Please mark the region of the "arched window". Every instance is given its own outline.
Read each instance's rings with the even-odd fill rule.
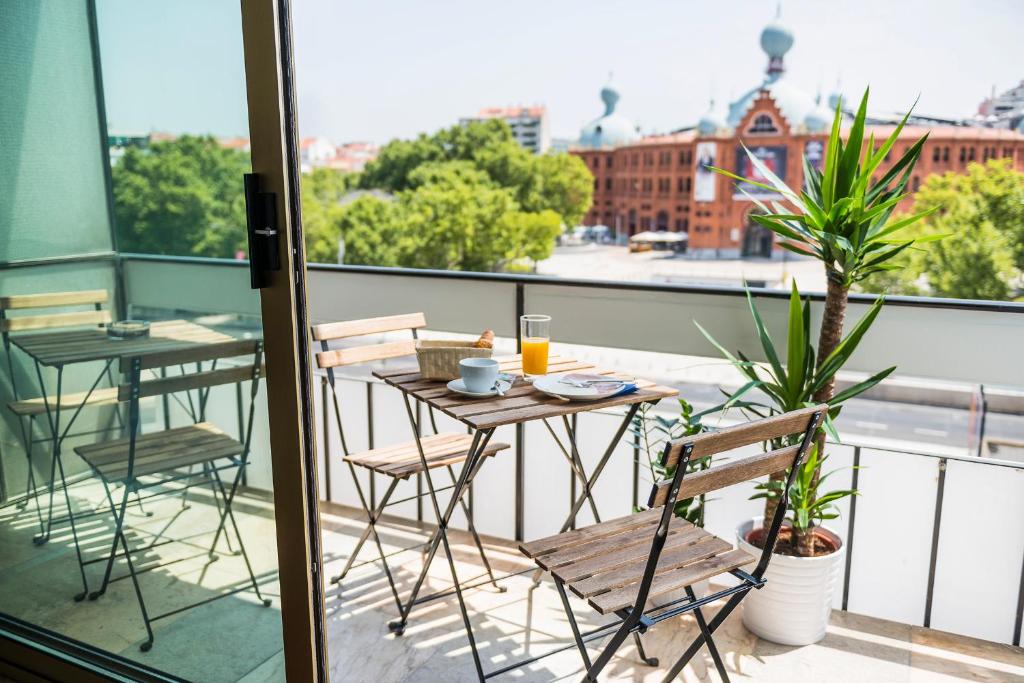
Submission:
[[[778,131],[772,118],[767,114],[761,114],[756,116],[752,124],[748,130],[749,133],[756,134],[777,133]]]
[[[656,230],[663,230],[667,231],[669,226],[669,219],[668,212],[663,210],[658,212],[656,218]]]

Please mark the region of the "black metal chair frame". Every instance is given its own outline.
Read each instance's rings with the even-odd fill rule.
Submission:
[[[115,523],[114,533],[109,555],[79,563],[81,567],[97,562],[106,562],[101,588],[88,594],[89,600],[96,600],[106,592],[109,584],[127,578],[131,578],[147,634],[147,640],[140,645],[141,651],[149,651],[154,641],[153,622],[243,591],[252,589],[265,608],[273,602],[262,595],[232,509],[232,504],[243,477],[250,453],[255,413],[255,403],[262,374],[263,341],[254,341],[251,373],[247,379],[251,383],[247,416],[240,455],[224,457],[225,464],[202,463],[202,470],[196,473],[190,464],[187,472],[180,472],[181,467],[168,469],[167,476],[155,476],[162,472],[149,473],[145,479],[135,476],[136,442],[139,435],[143,355],[122,359],[122,369],[127,369],[130,391],[128,414],[128,468],[125,478],[111,481],[97,467],[92,469],[103,484],[107,502]],[[125,533],[125,517],[130,495],[149,488],[157,491],[138,500],[181,494],[183,509],[187,504],[187,494],[190,488],[205,481],[209,483],[218,514],[218,524],[207,554],[211,562],[219,559],[218,544],[223,533],[230,554],[242,556],[248,575],[249,583],[205,599],[152,616],[148,612],[137,575],[166,566],[160,563],[137,570],[131,558],[133,551],[129,546]],[[195,388],[197,395],[194,401],[190,389],[158,390],[147,395],[173,396],[196,423],[205,422],[205,410],[210,390],[218,384],[236,383],[240,388],[242,380],[232,379]],[[204,371],[201,361],[196,361],[197,370],[191,377],[216,371],[217,349],[234,343],[210,345],[212,365]],[[111,578],[114,562],[117,558],[119,545],[129,571],[127,575]],[[169,537],[161,541],[165,528],[141,549],[148,550],[182,540]],[[233,550],[226,525],[229,520],[239,549]],[[121,502],[116,502],[110,487],[122,484]],[[229,487],[225,487],[221,472],[235,471]],[[188,405],[174,393],[186,394]],[[166,378],[166,368],[161,368],[161,378]],[[167,485],[182,484],[176,488]]]
[[[77,482],[68,483],[61,458],[61,447],[67,436],[78,436],[83,434],[71,432],[71,428],[83,408],[87,407],[89,398],[104,380],[111,386],[115,384],[111,364],[109,360],[65,426],[61,429],[59,405],[51,406],[45,400],[47,395],[40,365],[34,361],[35,370],[45,404],[46,425],[51,433],[49,437],[35,438],[36,415],[16,415],[26,459],[26,479],[24,495],[14,501],[5,501],[4,506],[14,504],[17,509],[26,509],[31,501],[34,505],[41,532],[32,539],[36,545],[45,544],[49,539],[53,525],[71,521],[69,517],[53,518],[53,506],[56,484],[56,476],[60,477],[61,487],[65,494],[65,502],[70,514],[71,504],[67,488]],[[39,501],[39,486],[36,481],[33,464],[35,445],[52,441],[50,464],[49,489],[49,500],[45,519]],[[5,354],[13,401],[17,402],[22,399],[15,371],[13,349],[9,331],[4,330],[0,335]],[[112,419],[117,423],[90,433],[103,434],[125,427],[120,411],[114,409]],[[95,311],[103,311],[102,303],[93,303]],[[58,368],[58,388],[62,382],[62,368]],[[0,308],[0,321],[7,319],[5,310]],[[0,467],[0,478],[4,473]],[[75,539],[77,549],[77,533]]]
[[[404,614],[406,606],[402,601],[388,563],[388,558],[414,549],[429,546],[430,540],[389,553],[385,552],[377,531],[377,524],[387,507],[414,500],[421,501],[432,493],[423,489],[423,473],[416,474],[417,494],[394,501],[390,500],[401,479],[393,476],[380,501],[376,500],[375,480],[376,472],[369,470],[370,497],[365,493],[355,466],[348,458],[351,454],[346,441],[337,387],[337,379],[334,366],[325,369],[333,405],[333,412],[345,461],[351,474],[360,502],[367,517],[367,524],[340,573],[329,579],[332,585],[340,584],[352,569],[359,566],[355,562],[365,542],[372,536],[396,605],[400,613]],[[505,592],[505,587],[498,584],[478,533],[473,522],[472,506],[460,498],[459,502],[466,517],[468,527],[486,570],[487,583],[491,583],[499,592]],[[416,599],[418,584],[412,599],[417,604],[448,595],[452,591],[442,591]],[[440,491],[457,488],[458,480],[451,465],[445,465],[452,484],[436,490]],[[428,406],[430,424],[434,435],[440,434],[433,408]],[[320,341],[322,352],[330,351],[329,339]],[[419,420],[415,420],[417,437],[423,433]],[[418,339],[417,329],[411,328],[411,333],[414,340]],[[368,393],[368,409],[372,410],[369,404],[373,396]],[[422,464],[425,472],[428,464],[422,459]]]
[[[563,582],[555,576],[555,584],[586,670],[583,681],[596,681],[599,675],[629,635],[634,635],[640,657],[649,665],[656,666],[658,661],[647,656],[638,637],[659,622],[693,611],[700,633],[677,660],[663,680],[667,683],[676,677],[705,643],[721,679],[728,683],[729,676],[712,636],[751,589],[760,589],[766,582],[765,575],[786,514],[789,490],[825,416],[828,406],[822,406],[811,415],[785,480],[785,485],[769,529],[761,555],[754,570],[749,573],[739,568],[729,571],[740,583],[698,599],[690,586],[685,587],[686,597],[644,610],[674,515],[674,506],[694,448],[692,437],[674,442],[676,446],[682,444],[682,449],[653,539],[634,605],[615,613],[620,619],[582,635],[571,607]],[[586,649],[586,642],[607,637],[613,631],[612,636],[596,659],[592,661]],[[566,649],[561,647],[553,652],[508,666],[487,675],[491,677],[523,666]],[[724,598],[729,598],[711,620],[707,619],[700,608]],[[667,460],[674,443],[667,443],[662,456],[663,465]],[[654,492],[660,487],[655,483]]]

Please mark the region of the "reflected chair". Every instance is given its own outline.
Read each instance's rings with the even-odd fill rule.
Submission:
[[[594,681],[629,635],[633,635],[641,658],[650,666],[659,663],[645,654],[639,636],[657,623],[685,613],[694,613],[700,634],[672,666],[664,680],[673,680],[702,646],[706,645],[722,680],[728,683],[729,677],[712,635],[750,590],[764,587],[766,571],[786,513],[789,491],[800,464],[811,446],[814,434],[823,421],[829,406],[819,405],[735,426],[715,432],[691,436],[667,443],[661,459],[672,479],[654,484],[647,511],[520,545],[521,551],[552,575],[587,672],[584,680]],[[759,559],[674,515],[675,502],[787,469],[788,474]],[[763,442],[773,442],[786,446],[751,456],[729,458],[724,463],[684,476],[689,462]],[[566,594],[566,588],[602,615],[617,615],[618,620],[582,635]],[[698,599],[692,588],[694,583],[726,573],[737,583]],[[595,660],[591,660],[585,644],[589,641],[613,634]],[[706,619],[701,608],[723,598],[729,598],[712,619]],[[648,601],[682,589],[686,596],[649,607]],[[756,561],[756,567],[749,573],[741,568]]]
[[[262,373],[263,341],[240,340],[206,345],[188,349],[121,358],[120,370],[129,380],[117,387],[117,400],[128,404],[128,436],[117,440],[81,446],[74,448],[103,484],[114,525],[114,535],[109,554],[101,559],[105,564],[102,586],[88,595],[92,601],[104,594],[112,580],[111,576],[119,546],[129,574],[118,578],[131,578],[147,633],[147,639],[140,648],[148,652],[154,641],[152,622],[251,588],[265,607],[272,601],[263,598],[232,509],[232,504],[250,455],[256,399]],[[152,549],[157,543],[131,549],[125,534],[125,516],[130,494],[147,490],[154,491],[147,498],[176,495],[205,479],[212,479],[218,522],[208,554],[211,561],[219,557],[217,546],[222,534],[227,538],[226,524],[229,520],[249,577],[245,585],[161,614],[150,617],[137,576],[161,565],[136,569],[131,554]],[[214,387],[240,384],[250,382],[247,419],[244,433],[236,440],[205,419],[205,410],[210,392]],[[140,401],[145,398],[176,396],[193,408],[193,424],[142,434],[140,430]],[[182,374],[143,379],[141,373],[180,365]],[[117,487],[122,489],[119,503],[111,490]],[[228,359],[240,359],[219,368],[218,363]],[[194,364],[196,371],[187,373],[186,364]],[[231,475],[230,484],[226,486],[222,474]]]
[[[15,503],[18,508],[24,509],[30,501],[34,503],[41,533],[33,539],[40,545],[48,540],[53,520],[53,504],[56,476],[60,477],[61,485],[70,514],[71,505],[63,465],[59,458],[60,444],[68,435],[67,429],[55,439],[52,434],[44,438],[36,438],[37,419],[50,421],[57,408],[57,396],[23,398],[24,392],[18,383],[11,333],[33,332],[40,333],[55,332],[88,325],[102,326],[111,323],[111,313],[102,307],[108,302],[108,291],[99,289],[5,296],[0,298],[0,335],[4,349],[12,398],[7,407],[18,421],[21,439],[27,457],[25,495]],[[61,395],[60,409],[75,411],[72,422],[84,407],[117,406],[117,390],[110,367],[98,379],[105,378],[112,386],[99,388],[97,383],[88,392]],[[36,443],[52,442],[50,466],[48,511],[45,517],[38,501],[38,489],[33,464]],[[31,311],[35,309],[61,309],[10,317],[9,311]],[[117,420],[117,429],[122,426],[120,413],[115,410],[111,417]],[[42,375],[36,366],[37,377],[42,383]],[[79,307],[87,306],[88,310],[69,310]]]
[[[456,476],[452,466],[465,461],[473,444],[472,435],[439,432],[432,407],[428,411],[433,434],[422,437],[423,455],[422,459],[415,440],[359,452],[350,452],[345,435],[337,387],[336,368],[414,355],[418,330],[426,326],[424,313],[418,313],[319,324],[312,327],[312,339],[322,347],[316,354],[317,365],[326,371],[326,380],[331,389],[334,415],[343,452],[343,461],[348,465],[362,506],[367,516],[367,524],[341,572],[330,580],[332,584],[339,584],[353,567],[356,559],[365,542],[372,536],[395,602],[400,612],[404,609],[376,526],[386,507],[430,495],[418,485],[415,496],[392,502],[390,499],[399,483],[413,476],[419,477],[427,469],[446,468],[454,488]],[[402,341],[368,344],[332,349],[331,342],[394,332],[410,332],[410,338]],[[460,500],[470,533],[482,559],[490,583],[500,591],[505,589],[497,585],[493,572],[474,524],[471,511],[464,501]],[[385,476],[389,481],[381,500],[375,500],[374,475]],[[370,478],[371,495],[367,497],[355,468],[366,470]],[[489,443],[483,456],[490,456],[510,446],[502,443]],[[425,596],[421,602],[436,596]]]

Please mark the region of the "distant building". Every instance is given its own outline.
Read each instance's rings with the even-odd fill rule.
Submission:
[[[228,138],[221,138],[217,140],[221,148],[230,149],[247,153],[251,152],[251,146],[249,138],[243,137],[232,137]]]
[[[353,142],[342,144],[335,149],[335,156],[323,164],[326,167],[345,172],[361,172],[369,162],[375,159],[379,153],[379,146],[366,142]]]
[[[124,155],[128,148],[145,149],[150,145],[150,134],[115,132],[108,132],[107,140],[110,162],[112,166],[117,164]]]
[[[761,46],[769,60],[763,79],[723,109],[713,103],[699,121],[669,134],[640,137],[631,123],[615,111],[619,93],[607,86],[600,92],[606,108],[604,115],[585,125],[572,152],[585,162],[594,177],[593,202],[583,224],[610,226],[620,240],[642,231],[659,230],[688,233],[688,252],[707,257],[770,256],[782,254],[773,233],[750,219],[757,207],[751,196],[767,201],[779,197],[750,183],[738,188],[735,182],[708,169],[709,165],[724,168],[745,177],[758,177],[742,145],[751,150],[771,171],[795,188],[803,184],[803,157],[821,167],[834,109],[841,97],[837,92],[825,99],[800,90],[786,79],[783,58],[794,42],[793,34],[775,18],[761,33]],[[1007,128],[982,127],[975,123],[914,116],[880,170],[881,174],[921,135],[929,135],[907,189],[915,192],[925,177],[932,173],[965,172],[969,163],[1007,157],[1017,169],[1024,170],[1024,134]],[[889,136],[897,122],[888,117],[872,117],[866,130],[878,140]],[[1013,108],[1014,95],[1007,94],[993,100],[992,106]]]
[[[975,121],[983,125],[999,128],[1007,128],[1024,132],[1024,79],[1018,85],[996,96],[993,88],[992,96],[986,99],[980,104]]]
[[[312,168],[325,165],[336,156],[336,146],[326,137],[315,137],[303,138],[300,142],[300,166],[303,173],[310,172]]]
[[[546,108],[542,106],[527,107],[523,106],[512,106],[508,107],[494,107],[481,109],[475,116],[460,119],[460,126],[471,122],[498,119],[504,120],[509,126],[516,141],[524,148],[534,153],[546,153],[550,147],[550,136]]]

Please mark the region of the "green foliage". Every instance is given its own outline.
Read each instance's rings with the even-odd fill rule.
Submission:
[[[161,254],[233,258],[237,250],[247,250],[245,213],[242,175],[250,170],[249,155],[241,151],[221,148],[213,137],[186,136],[171,141],[154,143],[144,150],[129,148],[112,170],[113,200],[119,247],[122,251]]]
[[[337,232],[326,232],[334,238],[324,240],[324,247],[310,252],[310,259],[319,260],[337,252],[337,234],[345,237],[345,263],[438,269],[487,271],[500,267],[504,262],[525,258],[542,259],[548,256],[561,229],[560,217],[550,209],[534,213],[520,210],[510,189],[498,186],[482,171],[466,160],[424,163],[409,174],[405,189],[390,197],[364,195],[347,204],[331,209],[328,215]]]
[[[816,405],[815,395],[848,361],[881,310],[884,300],[880,296],[829,355],[818,363],[810,334],[810,300],[802,301],[794,282],[789,300],[786,354],[783,360],[751,296],[747,291],[748,303],[764,356],[769,361],[764,364],[753,363],[741,352],[731,353],[696,322],[697,327],[716,348],[748,381],[731,394],[726,402],[713,410],[737,407],[760,418]],[[794,523],[797,533],[807,532],[816,520],[829,519],[831,503],[855,492],[849,491],[833,491],[821,494],[819,487],[826,477],[820,475],[820,467],[826,458],[808,455],[803,462],[791,488],[789,504],[795,507],[789,512],[799,517]],[[832,396],[824,428],[834,439],[839,440],[832,421],[838,416],[845,401],[867,391],[893,372],[896,367],[890,367]],[[757,486],[758,492],[752,498],[775,499],[783,492],[784,481],[777,478]],[[772,450],[793,444],[781,441],[767,444]],[[768,401],[749,398],[756,391],[760,391]],[[817,444],[812,450],[817,453]]]
[[[770,184],[742,178],[724,169],[713,169],[723,175],[756,185],[781,195],[790,207],[771,201],[771,209],[758,199],[750,197],[765,214],[750,216],[753,220],[776,233],[783,239],[780,246],[796,253],[813,256],[823,262],[830,280],[846,288],[874,274],[900,267],[888,261],[915,243],[934,239],[939,236],[923,236],[916,239],[898,238],[910,226],[936,209],[929,209],[889,222],[899,202],[909,195],[904,191],[928,135],[919,139],[875,182],[871,178],[893,148],[909,117],[910,111],[886,140],[877,147],[872,133],[865,146],[864,134],[869,91],[866,90],[844,142],[840,133],[842,120],[841,103],[837,104],[822,170],[804,160],[805,187],[800,193],[791,189],[747,149],[748,156],[756,169]]]
[[[342,218],[341,202],[358,186],[359,175],[326,168],[318,168],[301,177],[302,219],[307,258],[316,262],[336,262],[338,253],[338,239],[337,224]]]
[[[676,467],[664,467],[661,462],[665,444],[670,441],[701,433],[706,430],[701,420],[709,411],[695,413],[692,405],[683,399],[679,399],[680,412],[678,417],[669,419],[655,414],[651,404],[641,404],[630,426],[630,431],[638,441],[642,450],[646,457],[653,481],[657,482],[669,480],[674,476]],[[705,512],[707,500],[704,493],[696,497],[678,500],[673,509],[674,515],[700,527],[704,526]],[[689,462],[685,476],[708,469],[711,465],[712,456],[705,456]]]
[[[1007,158],[981,164],[970,164],[966,174],[949,173],[929,176],[915,195],[915,207],[933,212],[910,230],[915,237],[948,235],[927,251],[912,250],[901,256],[897,262],[900,267],[887,280],[864,283],[863,290],[907,294],[929,293],[936,296],[958,298],[1003,300],[1011,296],[1011,284],[1024,268],[1024,173],[1015,170]]]
[[[304,180],[303,205],[310,261],[335,261],[339,241],[344,239],[346,263],[463,270],[494,270],[525,259],[539,260],[549,257],[562,225],[576,225],[589,208],[592,196],[592,177],[581,159],[564,154],[535,156],[518,146],[505,122],[496,120],[456,126],[410,140],[397,140],[389,143],[351,186],[384,196],[365,196],[344,205],[340,197],[320,191],[322,182]]]
[[[752,163],[767,183],[746,179],[721,169],[714,170],[731,178],[750,183],[782,196],[783,202],[771,201],[771,207],[751,196],[763,213],[750,218],[782,237],[781,247],[822,261],[828,283],[816,351],[810,342],[809,304],[801,306],[795,282],[790,300],[787,356],[783,364],[748,292],[752,315],[768,366],[753,365],[740,351],[734,356],[703,332],[748,380],[724,405],[737,405],[759,416],[826,402],[831,406],[825,426],[815,437],[817,451],[824,452],[825,432],[838,439],[833,423],[843,402],[877,384],[896,368],[890,368],[836,395],[834,379],[878,314],[883,301],[880,297],[845,339],[842,335],[850,287],[874,275],[890,273],[902,267],[893,259],[918,243],[940,240],[941,234],[908,236],[909,228],[937,210],[936,206],[890,221],[898,204],[908,196],[905,190],[927,136],[917,139],[876,181],[873,177],[894,147],[910,115],[909,111],[890,136],[877,146],[872,133],[865,142],[868,95],[866,90],[844,140],[841,133],[842,118],[841,103],[837,103],[822,170],[804,159],[804,188],[796,193],[751,153],[747,152]],[[832,492],[819,497],[822,458],[807,458],[798,473],[805,512],[815,510],[815,500],[847,496],[850,492]],[[813,554],[813,538],[809,524],[796,529],[798,554]],[[780,488],[774,483],[762,491],[766,498],[765,520],[771,518]],[[769,403],[745,401],[743,396],[757,388],[769,398]]]
[[[818,458],[817,446],[813,445],[810,449],[805,461],[790,487],[786,518],[798,534],[806,533],[821,522],[837,518],[840,515],[835,503],[843,498],[859,494],[855,489],[840,489],[819,495],[819,486],[836,471],[823,474],[816,481],[813,474],[822,467],[828,456]],[[784,482],[777,479],[770,479],[755,486],[757,492],[751,499],[771,499],[780,497],[784,490]]]
[[[730,394],[722,409],[737,407],[761,417],[817,405],[815,395],[848,361],[881,310],[885,298],[879,297],[830,354],[819,363],[810,336],[810,300],[802,301],[794,282],[789,299],[786,357],[781,357],[749,291],[746,297],[767,364],[754,363],[742,352],[731,353],[700,325],[695,323],[702,333],[715,347],[747,380],[745,384]],[[860,394],[876,385],[895,370],[894,365],[834,395],[830,400],[830,410],[825,422],[825,428],[837,439],[832,420],[838,416],[843,402]],[[751,400],[747,396],[756,390],[762,392],[768,401]]]

